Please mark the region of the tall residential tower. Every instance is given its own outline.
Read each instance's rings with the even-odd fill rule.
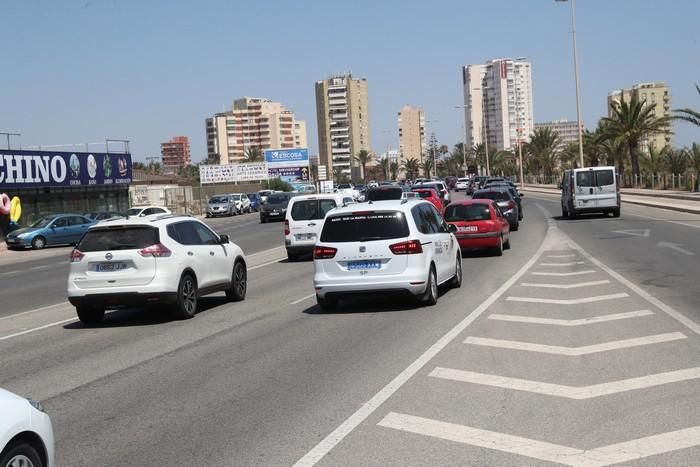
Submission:
[[[403,164],[408,159],[413,158],[423,162],[426,149],[425,130],[425,114],[422,109],[405,105],[398,114],[399,144],[399,164]]]
[[[611,91],[608,94],[607,100],[608,112],[608,116],[612,116],[612,108],[613,102],[619,103],[622,97],[628,104],[633,95],[639,101],[649,105],[655,104],[653,111],[653,115],[657,117],[670,117],[671,97],[670,90],[664,82],[637,83],[630,88]],[[668,145],[672,145],[672,134],[670,126],[667,132],[648,135],[644,135],[641,142],[641,150],[647,152],[649,145],[658,150],[662,149]]]

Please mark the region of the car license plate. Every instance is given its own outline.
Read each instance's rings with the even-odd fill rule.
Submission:
[[[95,264],[95,271],[100,272],[113,272],[123,270],[127,268],[127,264],[124,262],[101,262]]]
[[[458,226],[457,230],[459,231],[466,232],[473,232],[478,231],[478,227],[476,226]]]
[[[358,270],[377,269],[381,269],[381,262],[378,260],[370,260],[368,261],[352,261],[348,263],[348,270]]]
[[[15,243],[18,241],[15,239],[7,238],[6,241],[8,243]]]
[[[274,216],[275,216],[279,215],[279,213],[275,211],[271,212],[270,211],[269,215]]]
[[[309,234],[296,234],[295,236],[297,240],[311,240],[315,239],[315,234],[311,233],[307,233]]]

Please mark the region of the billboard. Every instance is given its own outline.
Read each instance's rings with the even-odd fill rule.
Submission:
[[[0,189],[21,188],[57,187],[62,186],[81,186],[123,184],[132,183],[132,167],[131,154],[125,153],[64,152],[20,150],[2,149],[0,153]]]
[[[284,149],[266,150],[264,151],[265,161],[269,164],[275,166],[308,166],[309,161],[308,150],[309,149],[304,148],[300,149]]]
[[[234,164],[212,165],[199,165],[200,175],[200,184],[245,182],[263,180],[268,178],[267,164],[264,162],[257,162],[253,163]]]
[[[288,183],[301,181],[308,182],[309,178],[309,168],[305,166],[303,167],[269,167],[268,170],[269,178],[279,178]]]

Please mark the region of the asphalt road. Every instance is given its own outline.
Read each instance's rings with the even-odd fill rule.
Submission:
[[[312,298],[312,263],[286,263],[281,247],[281,224],[259,225],[245,218],[214,220],[216,230],[230,234],[251,256],[248,298],[232,305],[217,297],[205,299],[205,309],[190,321],[171,321],[168,316],[137,310],[109,312],[103,325],[91,328],[78,324],[61,291],[38,285],[34,294],[57,306],[0,319],[0,387],[42,399],[55,424],[58,465],[293,465],[505,465],[700,465],[700,335],[697,278],[700,271],[700,216],[626,206],[620,219],[586,217],[573,221],[557,219],[559,201],[553,196],[527,194],[525,220],[502,258],[474,254],[464,259],[465,281],[461,290],[444,290],[437,307],[417,308],[410,302],[366,299],[343,303],[337,313],[320,314]],[[52,276],[65,283],[65,269],[58,269]],[[24,292],[16,304],[35,299]]]

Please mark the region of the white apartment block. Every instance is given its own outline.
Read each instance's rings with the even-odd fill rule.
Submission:
[[[578,144],[579,133],[578,132],[578,126],[576,121],[570,121],[566,119],[560,119],[551,121],[539,123],[535,123],[534,128],[535,130],[539,129],[548,128],[557,133],[560,141],[559,148],[561,150],[571,143],[575,143]],[[584,128],[583,122],[581,126],[583,130]]]
[[[216,114],[212,117],[206,119],[207,153],[211,157],[218,154],[221,164],[240,162],[246,162],[248,148],[255,147],[262,151],[269,149],[284,149],[307,148],[306,122],[300,120],[296,120],[293,112],[288,110],[280,102],[274,102],[269,99],[245,97],[234,101],[232,110]]]
[[[622,97],[626,102],[630,101],[633,95],[640,101],[645,103],[645,105],[651,105],[655,104],[653,111],[653,115],[657,117],[665,116],[670,118],[671,98],[670,88],[663,82],[650,82],[648,83],[639,83],[634,85],[630,88],[615,90],[608,93],[607,101],[608,109],[608,116],[612,116],[612,108],[613,102],[619,103]],[[673,145],[673,135],[670,128],[668,132],[649,135],[644,135],[641,142],[641,150],[646,153],[650,145],[659,151],[666,145]]]

